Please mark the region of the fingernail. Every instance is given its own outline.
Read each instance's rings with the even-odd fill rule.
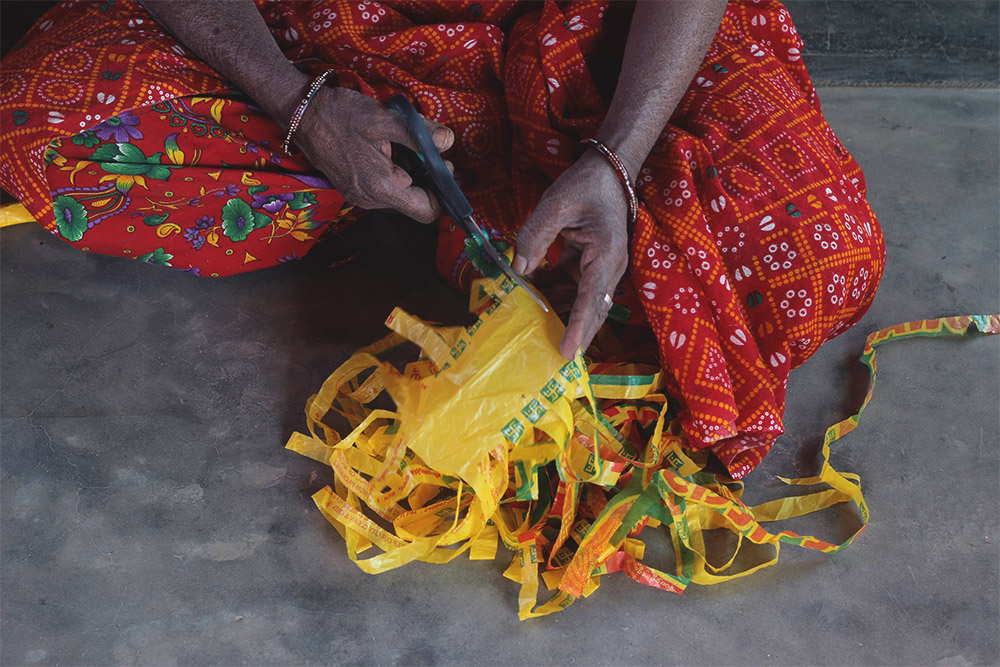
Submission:
[[[511,265],[512,269],[517,273],[522,276],[525,271],[527,262],[521,255],[516,255]]]
[[[448,130],[444,128],[437,128],[433,134],[433,140],[436,146],[439,150],[444,149],[448,141]]]

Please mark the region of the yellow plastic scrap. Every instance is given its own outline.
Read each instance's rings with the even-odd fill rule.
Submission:
[[[791,485],[826,484],[830,489],[749,507],[741,502],[742,485],[705,472],[707,453],[688,448],[663,389],[658,369],[627,364],[588,366],[582,354],[568,362],[557,351],[565,327],[552,312],[545,312],[509,279],[484,279],[473,285],[470,310],[477,318],[469,327],[438,327],[396,308],[387,320],[391,335],[359,351],[329,377],[306,407],[309,435],[294,433],[286,447],[333,468],[335,483],[314,494],[315,503],[344,539],[349,556],[364,572],[381,573],[414,560],[444,564],[468,550],[471,559],[494,559],[499,542],[515,554],[504,576],[520,583],[519,618],[525,619],[558,611],[598,589],[601,576],[618,571],[639,582],[680,594],[689,583],[712,584],[748,574],[776,562],[781,542],[832,553],[847,546],[867,525],[868,514],[857,475],[837,473],[828,462],[830,443],[856,426],[858,414],[828,429],[821,472],[813,478],[781,480]],[[768,533],[760,524],[800,516],[849,500],[859,508],[863,523],[855,534],[839,545],[789,532]],[[963,333],[974,323],[982,332],[1000,332],[1000,318],[982,316],[912,323],[873,334],[862,358],[874,373],[874,345],[895,337]],[[744,541],[773,546],[772,559],[739,569],[735,554],[719,565],[711,564],[703,532],[722,527],[738,536],[737,552]],[[645,550],[640,533],[660,527],[670,532],[676,561],[675,572],[663,572],[642,562]],[[379,356],[409,340],[419,345],[424,355],[401,371]],[[328,420],[333,413],[347,420],[351,431],[342,435]],[[377,409],[375,401],[386,391],[397,409]],[[545,603],[537,603],[540,579],[553,593]],[[361,558],[373,545],[380,553]]]
[[[0,228],[31,222],[34,222],[34,217],[21,203],[13,203],[0,206]]]

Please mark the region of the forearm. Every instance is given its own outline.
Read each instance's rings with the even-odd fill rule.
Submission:
[[[206,2],[202,0],[139,0],[142,6],[177,39],[233,84],[254,99],[272,119],[285,128],[308,82],[308,77],[302,73],[283,55],[251,0],[228,0],[221,2]]]
[[[596,137],[617,152],[634,178],[639,169],[669,119],[698,68],[719,26],[726,4],[725,0],[640,0],[636,5],[629,33],[620,76],[609,111]]]

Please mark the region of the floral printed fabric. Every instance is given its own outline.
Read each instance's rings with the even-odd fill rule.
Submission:
[[[288,156],[271,148],[279,143],[274,124],[245,101],[231,96],[177,98],[122,113],[72,137],[53,140],[44,156],[57,234],[83,249],[125,256],[216,278],[301,257],[321,234],[335,228],[346,212],[343,198],[320,177],[287,169]]]
[[[682,423],[691,446],[712,449],[737,479],[757,465],[780,432],[788,373],[827,340],[850,327],[870,305],[884,263],[884,241],[868,204],[862,172],[828,127],[801,59],[801,42],[784,7],[768,0],[732,0],[701,68],[637,178],[642,208],[632,235],[630,271],[615,295],[622,318],[651,329],[673,393],[683,404]],[[344,223],[343,199],[300,158],[281,155],[278,128],[130,2],[64,3],[49,13],[3,62],[0,180],[49,230],[83,249],[133,257],[206,275],[228,275],[303,255],[322,232]],[[601,79],[606,57],[625,36],[614,29],[628,5],[603,2],[317,2],[258,4],[283,52],[309,72],[335,68],[340,83],[382,100],[405,91],[423,114],[454,129],[458,140],[448,156],[479,218],[499,242],[509,243],[549,183],[571,164],[580,138],[595,135],[607,109]],[[460,229],[441,223],[437,267],[452,283],[466,288],[474,274]]]

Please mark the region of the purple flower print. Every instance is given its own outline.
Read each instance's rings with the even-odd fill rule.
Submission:
[[[269,140],[264,139],[259,142],[259,145],[267,152],[270,157],[271,162],[276,165],[282,165],[282,159],[272,146]]]
[[[193,249],[198,250],[205,244],[205,238],[201,234],[201,230],[197,227],[189,227],[185,229],[183,236],[185,240],[191,245]]]
[[[235,197],[239,193],[239,189],[236,185],[232,184],[228,184],[222,189],[216,191],[212,193],[212,197],[220,197],[224,196]]]
[[[205,229],[213,226],[215,221],[214,217],[206,216],[201,218],[196,221],[196,229]]]
[[[94,127],[93,130],[102,141],[107,141],[113,138],[114,142],[119,143],[128,143],[132,139],[142,139],[144,134],[136,128],[139,124],[139,119],[130,111],[125,111],[115,117],[112,117]]]
[[[268,194],[255,194],[251,203],[251,207],[256,208],[261,208],[270,213],[276,213],[284,206],[286,202],[290,202],[294,198],[293,194],[284,193],[278,194]]]
[[[277,259],[278,263],[282,263],[297,260],[299,256],[294,253],[290,253]]]

